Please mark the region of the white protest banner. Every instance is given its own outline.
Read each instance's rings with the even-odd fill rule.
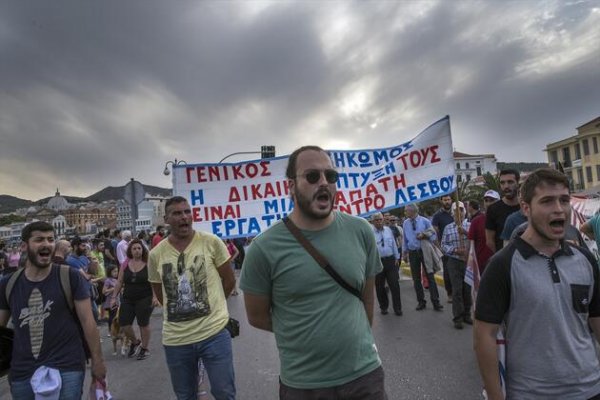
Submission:
[[[418,202],[453,192],[456,187],[449,116],[447,116],[430,126],[413,139],[397,146],[379,149],[344,151],[328,150],[334,168],[340,173],[337,185],[336,206],[339,211],[360,216],[366,216],[375,212],[401,207],[414,202]],[[187,199],[191,205],[194,229],[213,233],[223,238],[255,236],[292,211],[293,207],[285,174],[288,156],[234,163],[173,165],[173,194]]]

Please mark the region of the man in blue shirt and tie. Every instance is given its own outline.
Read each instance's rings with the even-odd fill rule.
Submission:
[[[417,311],[425,309],[426,305],[423,286],[421,282],[421,266],[424,265],[424,271],[429,282],[430,299],[435,311],[442,311],[443,307],[440,303],[438,290],[434,276],[433,265],[425,265],[422,246],[422,241],[436,241],[436,232],[428,219],[418,214],[418,206],[415,204],[410,204],[405,207],[405,213],[407,217],[403,224],[404,235],[403,246],[403,259],[409,262],[414,286],[418,302]]]
[[[394,234],[390,228],[384,225],[384,216],[379,212],[372,215],[371,220],[373,223],[373,228],[379,254],[383,267],[383,271],[376,275],[375,285],[378,302],[380,306],[381,312],[384,315],[388,314],[389,301],[385,287],[385,282],[387,281],[391,294],[393,307],[395,315],[402,316],[402,310],[399,281],[399,270],[398,263],[400,256]]]

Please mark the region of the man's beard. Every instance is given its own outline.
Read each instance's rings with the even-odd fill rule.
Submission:
[[[504,197],[510,200],[513,200],[517,195],[517,190],[510,190],[509,192],[505,192],[503,193]]]
[[[318,220],[327,218],[333,210],[334,196],[326,189],[321,189],[310,199],[300,193],[296,193],[295,198],[295,206],[306,216],[312,219],[318,219]],[[331,204],[328,212],[318,213],[314,212],[311,208],[312,201],[316,199],[320,195],[324,193],[324,192],[328,193],[330,197]]]
[[[49,255],[47,264],[43,264],[38,262],[37,258],[38,252],[36,252],[28,248],[27,253],[27,258],[30,263],[38,268],[43,269],[47,268],[52,265],[52,260],[51,262],[52,254],[52,253]]]

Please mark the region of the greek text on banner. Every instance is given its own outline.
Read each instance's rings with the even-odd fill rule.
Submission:
[[[359,216],[367,216],[372,213],[400,207],[453,192],[456,187],[449,116],[433,124],[411,140],[394,147],[387,148],[349,151],[328,150],[334,168],[339,172],[335,205],[339,211]],[[223,238],[255,236],[292,211],[293,206],[285,173],[288,156],[262,160],[255,160],[237,163],[179,165],[173,167],[173,194],[187,198],[191,206],[194,229],[211,232]]]

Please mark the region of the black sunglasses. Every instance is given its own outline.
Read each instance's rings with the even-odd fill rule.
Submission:
[[[309,184],[314,184],[319,181],[321,177],[321,173],[323,173],[327,182],[331,184],[336,183],[339,177],[339,173],[332,169],[323,170],[319,170],[313,169],[315,170],[307,170],[304,174],[300,174],[296,176],[304,176]]]

